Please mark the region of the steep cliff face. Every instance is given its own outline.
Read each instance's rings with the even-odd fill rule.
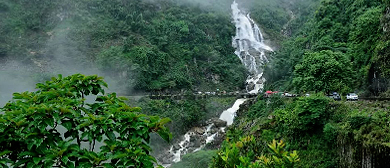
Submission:
[[[387,6],[386,11],[384,15],[382,23],[383,23],[383,30],[385,34],[387,39],[389,38],[390,30],[390,7],[388,7]]]
[[[371,168],[377,168],[386,167],[390,164],[389,155],[390,148],[388,146],[379,144],[373,145],[362,144],[361,140],[357,140],[351,135],[347,135],[344,137],[340,136],[338,143],[338,152],[340,160],[339,161],[339,167],[346,168],[352,167]]]
[[[385,77],[389,77],[390,75],[390,71],[389,67],[390,63],[390,2],[388,2],[383,14],[383,16],[381,20],[381,25],[383,32],[381,41],[377,47],[377,53],[378,61],[377,61],[380,67],[380,71],[381,71],[383,76]],[[385,95],[388,95],[388,93],[385,93]]]

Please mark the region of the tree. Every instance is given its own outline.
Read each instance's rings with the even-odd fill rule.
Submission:
[[[301,63],[296,65],[294,73],[293,83],[295,87],[298,91],[307,91],[324,92],[328,93],[332,91],[339,91],[345,93],[349,91],[351,87],[352,81],[352,77],[351,62],[347,59],[346,55],[340,52],[335,52],[328,50],[322,50],[324,51],[316,52],[306,53]]]
[[[0,110],[0,165],[4,167],[10,166],[15,167],[152,167],[156,160],[149,153],[151,149],[149,145],[150,133],[156,132],[168,142],[172,137],[168,129],[164,126],[170,119],[140,114],[140,108],[127,106],[121,98],[117,97],[115,93],[105,94],[103,87],[108,87],[102,77],[77,74],[64,78],[60,75],[50,81],[36,85],[37,91],[32,92],[14,93],[14,98]],[[92,96],[96,101],[89,103]]]

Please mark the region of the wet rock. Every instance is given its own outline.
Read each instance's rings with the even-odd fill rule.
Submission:
[[[187,141],[185,143],[184,141],[183,147],[184,147],[188,146],[190,142]],[[191,139],[193,139],[192,137],[190,140],[191,142]]]
[[[264,78],[260,78],[257,82],[257,84],[263,84],[264,82],[264,80],[263,82]]]
[[[252,82],[250,83],[248,83],[247,86],[247,90],[254,90],[255,86],[256,85]]]
[[[216,134],[214,133],[218,132],[219,129],[218,128],[214,128],[212,129],[211,129],[210,133],[212,134]]]
[[[192,147],[197,148],[201,146],[201,144],[200,139],[195,139],[197,140],[192,141],[190,145],[190,147]]]
[[[256,99],[249,99],[246,101],[242,104],[241,104],[239,109],[236,113],[236,118],[234,119],[239,119],[242,115],[246,113],[252,105],[256,103]]]
[[[213,120],[212,118],[212,122],[216,127],[220,128],[218,127],[225,127],[227,124],[227,122],[220,119],[214,118]]]
[[[174,144],[173,147],[174,152],[175,151],[180,149],[182,147],[178,144]]]
[[[207,146],[208,149],[216,149],[220,148],[220,146],[225,139],[225,133],[221,131],[219,131],[217,135],[214,137],[214,141],[213,141],[209,144]]]
[[[205,133],[205,129],[203,128],[202,128],[197,127],[193,128],[193,130],[196,134],[203,135]]]
[[[173,160],[174,156],[172,153],[166,153],[158,159],[161,163],[162,164],[171,164]]]
[[[205,144],[206,142],[206,138],[208,138],[204,136],[204,137],[201,138],[200,141],[201,144]]]
[[[192,137],[191,135],[190,142],[193,142],[201,138],[203,136],[197,135],[193,135]]]

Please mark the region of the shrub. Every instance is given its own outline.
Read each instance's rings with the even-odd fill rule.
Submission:
[[[217,152],[213,150],[207,151],[202,150],[194,153],[191,153],[184,155],[181,161],[172,165],[171,168],[199,168],[204,167],[210,163],[212,159],[212,155],[213,157],[216,153]]]
[[[330,99],[324,96],[320,92],[320,94],[309,96],[311,97],[302,97],[288,107],[283,109],[279,109],[275,111],[275,115],[278,122],[280,122],[279,126],[285,131],[296,136],[300,136],[304,134],[310,134],[318,130],[322,130],[322,128],[325,124],[330,115],[328,110],[329,104]]]
[[[291,152],[285,151],[285,144],[281,139],[278,143],[275,139],[269,144],[267,146],[258,142],[253,136],[249,136],[241,138],[238,142],[226,142],[223,147],[219,150],[218,154],[213,159],[213,161],[210,167],[213,168],[271,168],[291,168],[300,160],[298,155],[296,151]]]

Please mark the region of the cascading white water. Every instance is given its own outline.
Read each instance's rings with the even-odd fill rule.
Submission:
[[[258,93],[263,87],[263,83],[265,80],[262,75],[263,75],[261,67],[264,63],[269,62],[265,54],[266,51],[273,51],[272,48],[265,44],[263,36],[259,28],[255,22],[251,19],[249,13],[247,15],[238,8],[238,4],[234,1],[231,7],[233,15],[233,22],[236,27],[236,35],[237,36],[233,37],[232,44],[236,49],[235,54],[239,57],[241,61],[248,70],[250,74],[247,79],[247,93]]]
[[[263,84],[265,81],[261,67],[264,63],[268,62],[266,55],[266,51],[273,51],[272,48],[265,44],[263,36],[259,28],[256,24],[250,17],[250,15],[243,12],[238,8],[238,4],[234,1],[231,6],[233,21],[236,27],[236,36],[233,37],[232,44],[234,48],[236,48],[235,54],[239,57],[241,61],[250,73],[246,81],[247,87],[246,89],[248,93],[259,93],[263,88]],[[192,130],[185,134],[183,140],[178,144],[180,148],[175,150],[173,145],[169,151],[173,158],[173,162],[177,162],[180,161],[182,156],[189,152],[195,152],[202,149],[207,143],[213,142],[215,137],[220,133],[225,133],[225,127],[218,128],[218,131],[212,131],[212,129],[215,125],[211,122],[205,129],[201,137],[191,136],[197,134]],[[240,105],[248,99],[237,99],[233,106],[222,113],[219,119],[227,122],[228,126],[232,124]],[[197,147],[193,149],[189,150],[191,144],[192,138],[204,138],[204,143]],[[171,166],[168,163],[166,167]]]
[[[185,144],[190,142],[190,136],[192,133],[193,132],[189,132],[185,134],[184,137],[185,137],[184,140],[179,143],[180,147],[180,149],[173,153],[174,155],[174,157],[173,162],[177,162],[180,161],[180,157],[182,153],[186,153],[186,151]],[[170,150],[171,152],[173,149],[173,145]]]
[[[228,126],[232,124],[237,111],[239,109],[240,105],[246,101],[246,99],[240,99],[236,100],[236,101],[232,107],[226,110],[221,114],[220,119],[226,121]]]

